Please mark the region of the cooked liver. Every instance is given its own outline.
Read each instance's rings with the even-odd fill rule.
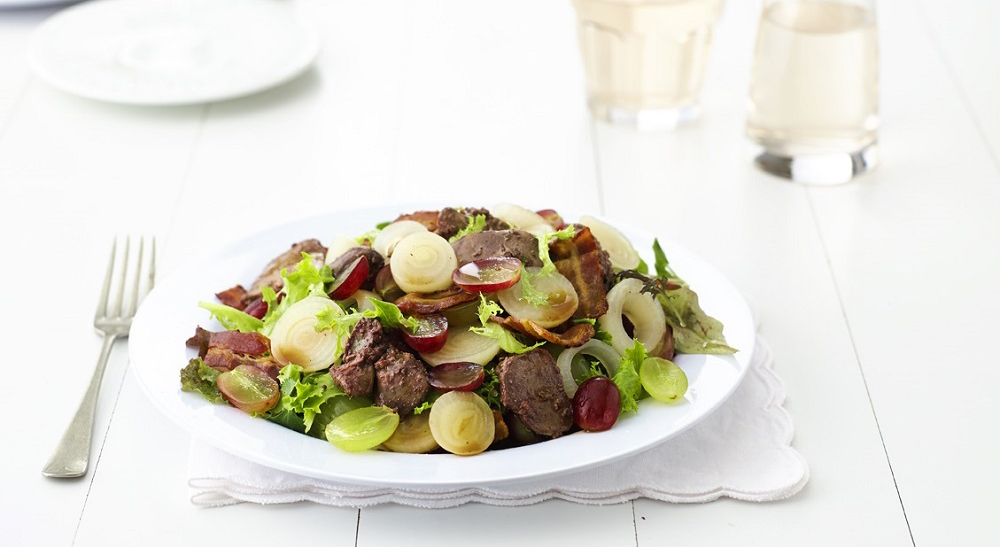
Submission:
[[[476,216],[481,215],[485,217],[486,225],[485,230],[505,230],[511,228],[507,223],[493,216],[487,209],[466,207],[461,210],[449,207],[440,210],[437,220],[437,225],[434,231],[446,239],[450,239],[466,226]]]
[[[341,365],[330,368],[330,373],[337,385],[351,397],[370,397],[373,391],[375,379],[375,362],[379,360],[390,346],[389,338],[378,319],[372,318],[362,318],[355,326],[347,340]]]
[[[378,392],[376,403],[391,408],[401,416],[405,416],[412,412],[414,408],[422,403],[430,388],[423,362],[410,353],[391,347],[374,365]]]
[[[502,359],[497,367],[503,405],[512,412],[532,431],[537,434],[552,437],[558,437],[570,429],[573,423],[571,402],[565,391],[555,360],[547,350],[539,348],[520,355],[511,355]]]
[[[460,266],[486,257],[503,256],[519,258],[525,266],[541,267],[542,263],[538,254],[538,240],[531,234],[521,230],[497,230],[477,232],[467,235],[454,242],[453,247]]]

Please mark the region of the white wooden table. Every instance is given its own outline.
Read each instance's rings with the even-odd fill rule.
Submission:
[[[1000,323],[1000,7],[994,0],[883,2],[879,7],[883,86],[882,165],[850,186],[812,189],[783,182],[753,169],[742,132],[744,98],[759,2],[730,1],[720,25],[704,95],[704,118],[696,125],[671,134],[643,134],[591,124],[585,112],[573,17],[568,1],[311,0],[301,2],[325,37],[325,49],[314,70],[286,86],[246,99],[202,106],[154,109],[117,107],[75,98],[51,89],[30,74],[24,58],[27,39],[49,10],[0,13],[0,183],[4,353],[0,427],[0,545],[307,545],[569,545],[999,545],[996,490],[1000,489],[1000,370],[995,349]],[[762,505],[724,500],[690,507],[643,501],[597,508],[556,501],[514,510],[472,505],[437,512],[390,506],[358,511],[305,504],[198,509],[190,505],[186,477],[189,436],[149,406],[128,371],[125,343],[116,346],[100,396],[91,472],[80,480],[46,480],[39,472],[68,422],[90,375],[100,345],[90,323],[112,235],[141,232],[158,236],[162,275],[205,247],[270,224],[342,208],[430,200],[448,204],[490,204],[504,200],[593,210],[655,231],[697,251],[727,273],[755,305],[790,396],[786,404],[797,426],[794,444],[811,463],[812,481],[794,499]]]

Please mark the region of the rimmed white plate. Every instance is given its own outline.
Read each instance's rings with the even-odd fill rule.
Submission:
[[[29,48],[29,61],[36,74],[52,86],[73,94],[101,101],[140,105],[181,105],[218,101],[248,95],[285,82],[298,75],[312,64],[321,47],[316,32],[298,19],[293,3],[269,0],[99,0],[78,5],[59,12],[47,20],[38,28]]]
[[[576,433],[533,445],[463,457],[446,454],[413,455],[374,451],[348,454],[321,440],[303,435],[225,405],[213,405],[199,395],[179,390],[179,371],[195,353],[183,345],[197,325],[221,330],[196,303],[201,300],[211,300],[214,293],[238,283],[249,283],[270,259],[287,249],[292,242],[311,237],[326,238],[336,234],[364,233],[378,222],[396,217],[400,208],[363,210],[306,219],[271,229],[217,249],[176,270],[147,296],[132,325],[129,344],[132,369],[150,401],[180,426],[202,440],[228,452],[266,466],[311,477],[361,484],[403,486],[448,487],[468,486],[543,478],[595,466],[647,449],[677,435],[716,409],[734,390],[745,375],[754,347],[755,331],[750,311],[740,293],[719,271],[689,251],[660,238],[675,270],[698,292],[704,310],[724,322],[727,341],[741,351],[731,356],[681,355],[675,360],[689,376],[689,389],[683,402],[671,405],[644,399],[638,413],[624,415],[612,429],[599,433]],[[631,229],[613,220],[639,249],[650,249],[655,235]],[[650,253],[643,253],[646,261],[652,264]]]

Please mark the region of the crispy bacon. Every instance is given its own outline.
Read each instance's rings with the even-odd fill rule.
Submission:
[[[455,285],[447,289],[431,293],[408,293],[394,302],[396,306],[405,313],[425,315],[439,313],[443,310],[478,299],[477,295],[466,291]]]
[[[569,280],[577,292],[579,299],[579,306],[573,317],[596,318],[606,313],[608,308],[607,296],[607,282],[614,274],[607,257],[588,227],[575,225],[577,229],[573,238],[568,240],[556,240],[550,246],[550,256],[559,272]]]
[[[418,211],[413,213],[401,215],[393,221],[396,222],[403,220],[412,220],[423,224],[429,231],[433,232],[437,230],[438,224],[439,211]]]
[[[251,365],[256,367],[276,379],[281,367],[279,363],[270,357],[266,357],[241,355],[227,349],[216,347],[210,347],[203,359],[204,363],[208,366],[222,372],[231,370],[240,365]]]
[[[204,358],[211,348],[219,348],[243,355],[260,356],[270,351],[270,342],[268,338],[258,333],[244,333],[232,331],[211,332],[198,326],[194,335],[186,341],[186,346],[199,349],[199,357]]]
[[[490,320],[501,325],[536,339],[544,340],[565,347],[578,347],[590,340],[596,334],[593,326],[587,323],[582,323],[573,325],[561,333],[555,332],[544,328],[529,319],[518,320],[511,317],[504,317],[492,316]]]
[[[244,301],[247,295],[246,289],[241,285],[237,285],[233,287],[217,293],[216,296],[221,303],[239,310],[244,310],[246,305]]]

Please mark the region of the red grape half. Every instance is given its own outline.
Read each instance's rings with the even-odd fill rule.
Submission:
[[[572,401],[574,420],[581,429],[588,431],[604,431],[611,428],[617,420],[620,410],[620,393],[616,385],[610,379],[600,376],[596,376],[585,381],[580,385]]]
[[[329,294],[330,298],[334,300],[344,300],[359,290],[367,277],[369,272],[369,263],[367,257],[360,256],[341,271],[334,272],[335,280],[333,287]]]
[[[468,263],[456,269],[452,276],[453,282],[464,290],[474,293],[493,293],[510,287],[516,284],[520,279],[521,261],[513,257],[489,257]]]
[[[431,368],[428,373],[428,380],[431,386],[442,391],[472,391],[481,386],[485,378],[485,373],[482,365],[470,362],[453,362],[439,365]]]

